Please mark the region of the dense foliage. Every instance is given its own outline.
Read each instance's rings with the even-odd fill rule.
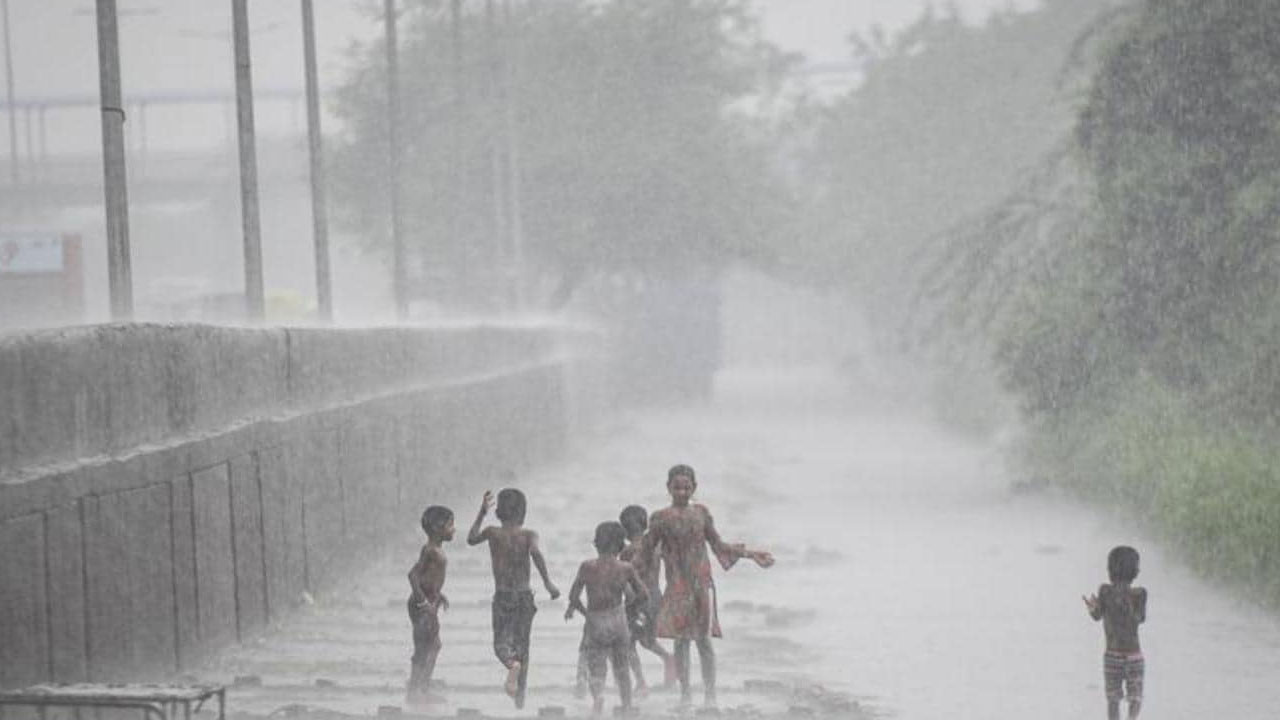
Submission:
[[[1007,392],[1026,431],[1016,472],[1131,510],[1206,572],[1240,581],[1280,605],[1280,453],[1274,442],[1280,403],[1280,128],[1275,109],[1280,87],[1280,15],[1267,0],[1149,0],[1145,2],[1046,2],[1034,13],[999,16],[975,28],[947,16],[929,15],[892,41],[862,42],[867,81],[832,108],[817,132],[810,257],[823,259],[815,276],[850,285],[903,357],[926,358],[911,381],[934,378],[934,400],[978,407]]]
[[[997,331],[1003,375],[1021,402],[1031,429],[1027,470],[1139,511],[1204,570],[1258,588],[1270,602],[1280,603],[1280,457],[1273,440],[1280,401],[1280,129],[1273,112],[1280,88],[1280,17],[1266,0],[1155,0],[1135,6],[1112,27],[1078,121],[1072,158],[1056,174],[1076,181],[1049,185],[1041,195],[1073,210],[1052,256],[1055,272],[1026,275],[1014,288],[1016,299]],[[1037,247],[1026,235],[1014,246]]]
[[[762,42],[741,0],[559,0],[539,3],[488,3],[466,3],[460,29],[462,49],[456,53],[447,3],[416,4],[400,20],[404,131],[400,151],[406,177],[406,232],[416,264],[415,278],[432,277],[438,282],[475,282],[483,271],[510,261],[509,208],[508,161],[515,152],[526,254],[535,274],[562,299],[576,286],[610,273],[646,276],[719,266],[732,258],[761,255],[789,207],[757,125],[733,110],[736,103],[770,96],[787,60]],[[386,119],[384,46],[379,42],[355,50],[350,73],[335,108],[345,128],[338,157],[339,208],[350,225],[368,231],[376,249],[386,248]]]

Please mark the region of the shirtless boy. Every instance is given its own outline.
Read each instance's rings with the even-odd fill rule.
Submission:
[[[530,562],[537,568],[545,588],[553,600],[559,597],[560,591],[549,579],[545,559],[539,548],[537,533],[523,527],[526,509],[526,498],[519,490],[508,488],[498,493],[495,513],[501,525],[480,528],[490,508],[494,506],[492,491],[485,491],[480,509],[467,537],[468,545],[489,544],[495,587],[492,608],[492,619],[495,654],[507,671],[504,689],[513,697],[518,708],[523,708],[527,686],[531,627],[536,608],[530,583]]]
[[[604,522],[596,528],[594,543],[599,557],[582,562],[570,591],[568,608],[565,614],[565,621],[572,619],[575,610],[585,616],[585,639],[590,689],[593,699],[593,716],[599,716],[603,708],[603,691],[607,662],[612,662],[623,713],[631,708],[631,686],[629,674],[629,658],[631,643],[625,608],[628,590],[639,603],[647,601],[647,591],[633,566],[619,559],[618,554],[624,549],[625,531],[618,522]],[[588,605],[583,606],[580,595],[585,587]]]
[[[629,505],[621,511],[619,521],[627,534],[628,544],[619,555],[620,559],[633,565],[645,586],[647,593],[646,604],[628,604],[628,620],[631,630],[632,642],[629,654],[632,671],[635,678],[635,693],[640,696],[648,690],[636,645],[640,645],[658,656],[664,663],[664,686],[674,683],[676,676],[674,657],[657,641],[655,627],[660,608],[661,592],[659,585],[659,563],[643,564],[641,554],[648,525],[648,512],[640,505]]]
[[[1103,620],[1106,649],[1104,655],[1104,678],[1109,720],[1120,720],[1120,701],[1127,695],[1129,720],[1135,720],[1141,711],[1145,663],[1138,638],[1138,626],[1146,620],[1147,590],[1132,585],[1139,571],[1139,554],[1133,547],[1119,546],[1112,549],[1108,556],[1108,571],[1110,583],[1102,584],[1095,595],[1083,598],[1090,616],[1094,621]]]
[[[738,559],[749,558],[762,568],[772,567],[774,559],[770,553],[748,549],[741,544],[730,544],[723,541],[716,530],[711,514],[704,505],[690,503],[697,486],[695,471],[687,465],[676,465],[668,471],[667,487],[672,500],[671,506],[655,512],[650,520],[641,555],[643,565],[647,567],[660,557],[665,567],[666,584],[656,625],[657,637],[675,639],[676,668],[681,691],[681,706],[691,702],[689,683],[690,645],[696,642],[699,652],[706,706],[714,707],[716,703],[715,684],[716,680],[715,657],[710,638],[722,636],[716,610],[715,590],[707,547],[711,548],[722,567],[728,571]]]
[[[442,590],[446,575],[447,561],[442,545],[454,537],[454,514],[449,508],[441,506],[428,506],[421,517],[421,525],[428,538],[428,543],[422,548],[418,559],[408,573],[411,595],[408,601],[408,612],[413,628],[414,653],[412,657],[407,697],[407,703],[413,705],[441,699],[429,692],[429,686],[442,643],[439,636],[440,629],[438,612],[448,608],[448,601]]]

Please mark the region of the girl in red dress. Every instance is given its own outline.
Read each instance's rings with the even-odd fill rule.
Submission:
[[[743,545],[725,543],[716,531],[711,514],[705,506],[689,502],[697,487],[695,471],[687,465],[676,465],[668,471],[667,487],[672,499],[672,505],[656,512],[651,517],[643,551],[644,563],[652,563],[658,555],[665,565],[666,585],[656,626],[657,637],[674,639],[677,675],[681,688],[681,704],[690,703],[689,679],[690,643],[696,643],[699,651],[707,707],[715,706],[715,657],[710,638],[721,636],[716,610],[716,599],[708,546],[724,569],[728,570],[741,558],[749,558],[763,568],[772,566],[775,560],[769,552],[749,550]]]

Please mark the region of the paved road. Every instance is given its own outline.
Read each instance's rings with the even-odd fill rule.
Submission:
[[[692,463],[700,473],[699,499],[712,509],[723,536],[774,549],[779,564],[768,572],[744,565],[718,577],[726,638],[719,643],[723,706],[784,706],[791,701],[755,697],[741,690],[752,677],[820,684],[853,697],[882,715],[913,719],[1075,718],[1103,716],[1100,627],[1087,620],[1079,596],[1103,580],[1106,549],[1115,543],[1135,543],[1144,553],[1142,581],[1151,591],[1150,619],[1143,632],[1148,661],[1146,718],[1274,718],[1280,705],[1280,623],[1195,578],[1151,541],[1093,510],[1045,495],[1012,493],[991,449],[913,420],[845,407],[832,387],[804,382],[785,385],[741,375],[726,378],[718,404],[704,409],[637,415],[584,442],[571,461],[520,479],[530,494],[529,525],[541,531],[554,576],[566,589],[577,562],[589,555],[592,527],[632,501],[656,508],[664,501],[664,471],[673,462]],[[403,575],[416,550],[409,537],[396,556],[377,560],[344,591],[308,609],[258,643],[230,652],[205,675],[260,674],[265,682],[312,686],[319,677],[367,692],[241,693],[241,708],[264,711],[273,703],[304,702],[359,713],[399,700],[409,652]],[[479,498],[458,499],[459,541],[450,546],[452,611],[444,617],[444,648],[438,674],[450,684],[448,712],[463,705],[512,714],[494,688],[502,675],[488,647],[486,554],[460,542]],[[563,603],[542,598],[537,620],[530,705],[563,704],[575,715],[587,707],[570,695],[579,625],[563,624]],[[675,698],[655,693],[644,709],[666,711]]]

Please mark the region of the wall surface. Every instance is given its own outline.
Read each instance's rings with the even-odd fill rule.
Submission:
[[[357,552],[385,538],[387,528],[411,527],[426,497],[463,478],[499,474],[549,460],[563,450],[572,428],[599,413],[605,377],[568,330],[547,328],[370,329],[234,329],[203,326],[109,325],[0,337],[0,688],[45,681],[108,681],[163,677],[255,632],[296,605],[304,591],[323,591]]]

